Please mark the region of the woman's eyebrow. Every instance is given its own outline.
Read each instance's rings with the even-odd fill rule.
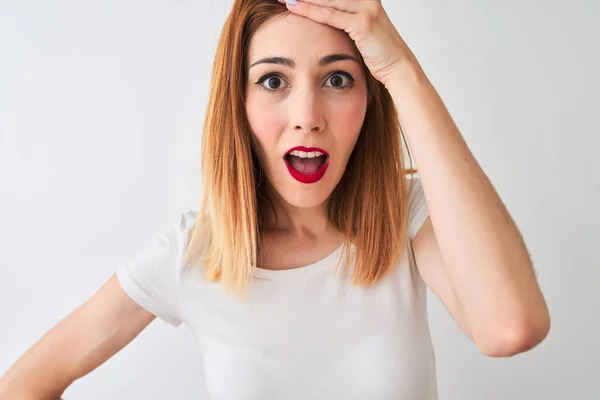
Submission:
[[[267,57],[259,60],[251,64],[248,68],[261,64],[276,64],[286,66],[291,68],[295,68],[295,63],[293,59],[282,57]],[[319,66],[321,67],[338,61],[351,60],[361,64],[356,58],[348,54],[342,53],[335,54],[331,54],[323,57],[319,60]]]

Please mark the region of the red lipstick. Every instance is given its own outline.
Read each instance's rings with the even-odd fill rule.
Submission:
[[[317,151],[323,154],[326,158],[325,162],[318,170],[313,173],[309,174],[305,174],[296,170],[290,163],[286,157],[284,157],[284,161],[290,174],[294,178],[298,181],[305,184],[309,184],[318,182],[324,175],[329,165],[329,154],[325,150],[315,147],[310,147],[298,146],[288,150],[286,156],[293,151],[297,150],[305,152],[313,152]]]

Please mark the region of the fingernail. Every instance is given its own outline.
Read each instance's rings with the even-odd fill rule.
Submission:
[[[287,4],[293,5],[297,5],[298,4],[297,0],[285,0]]]

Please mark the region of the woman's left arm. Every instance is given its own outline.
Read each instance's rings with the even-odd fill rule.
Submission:
[[[447,307],[461,327],[475,342],[482,353],[492,356],[509,356],[531,349],[545,338],[549,330],[550,320],[547,306],[536,279],[531,259],[518,228],[486,175],[477,162],[436,91],[417,63],[407,60],[388,81],[386,85],[397,107],[401,124],[417,165],[430,215],[413,240],[413,247],[418,268],[425,282]]]
[[[395,103],[401,124],[418,168],[430,215],[412,242],[419,271],[425,282],[440,299],[466,334],[475,342],[482,353],[492,356],[510,356],[530,349],[544,339],[549,330],[550,320],[546,303],[537,282],[531,260],[518,228],[486,175],[478,164],[442,101],[413,54],[389,19],[379,0],[299,0],[297,5],[287,5],[291,12],[345,31],[355,43],[371,73],[386,86]]]

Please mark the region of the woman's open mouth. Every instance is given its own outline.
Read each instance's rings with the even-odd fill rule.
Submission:
[[[321,149],[312,147],[310,148],[301,146],[290,149],[284,158],[288,170],[293,177],[300,182],[308,184],[317,182],[323,177],[329,165],[329,154],[325,151]]]

